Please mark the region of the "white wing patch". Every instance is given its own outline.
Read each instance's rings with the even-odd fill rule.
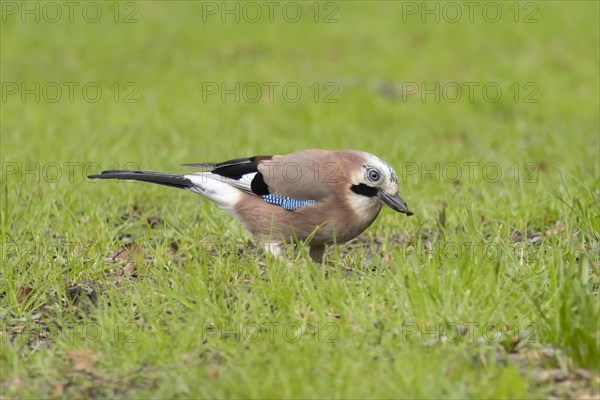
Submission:
[[[217,204],[220,208],[228,212],[235,216],[235,205],[242,194],[242,190],[245,191],[250,189],[250,180],[247,185],[242,182],[223,177],[209,172],[186,174],[185,176],[195,185],[187,189],[191,191],[206,197]]]

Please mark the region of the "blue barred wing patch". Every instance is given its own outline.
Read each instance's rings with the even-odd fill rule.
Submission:
[[[272,193],[267,195],[263,195],[262,198],[268,203],[276,205],[281,207],[287,210],[295,210],[307,206],[312,205],[318,203],[314,200],[300,200],[278,194],[279,193]]]

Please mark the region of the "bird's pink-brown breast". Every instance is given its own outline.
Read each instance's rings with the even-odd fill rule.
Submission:
[[[342,243],[351,240],[360,234],[372,224],[381,209],[380,204],[375,211],[365,218],[357,216],[351,208],[340,199],[333,197],[324,200],[319,203],[291,211],[272,204],[265,204],[264,200],[259,197],[247,194],[243,194],[241,199],[235,207],[235,213],[247,229],[254,235],[262,239],[268,239],[274,241],[292,241],[296,239],[304,241],[312,236],[311,244],[323,244],[335,242]]]

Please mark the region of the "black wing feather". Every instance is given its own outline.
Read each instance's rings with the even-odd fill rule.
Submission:
[[[183,164],[183,166],[198,168],[207,168],[213,173],[230,179],[239,180],[245,175],[258,172],[258,164],[263,161],[271,159],[273,156],[252,156],[254,157],[237,158],[222,162],[216,163]]]
[[[270,194],[269,188],[265,181],[263,175],[259,172],[258,171],[251,182],[251,192],[257,195],[262,196]]]

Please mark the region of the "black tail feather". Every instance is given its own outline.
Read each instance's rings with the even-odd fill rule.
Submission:
[[[115,170],[108,170],[103,172],[100,174],[87,176],[91,179],[112,179],[133,180],[154,183],[156,184],[185,189],[186,188],[194,186],[190,180],[182,175],[145,171]]]

